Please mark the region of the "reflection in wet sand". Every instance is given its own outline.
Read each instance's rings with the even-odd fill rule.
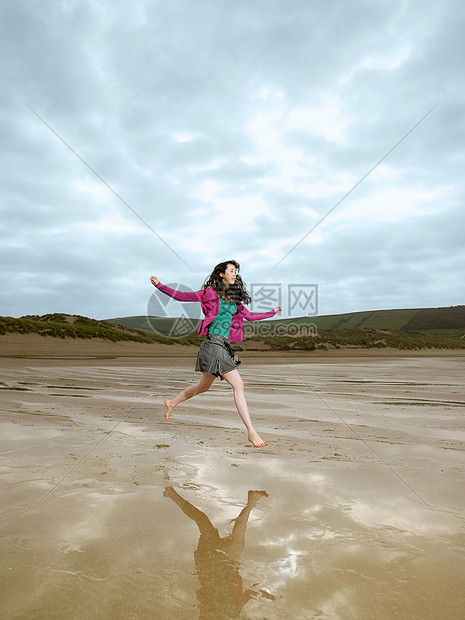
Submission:
[[[258,592],[248,589],[243,593],[242,579],[239,573],[239,558],[244,548],[247,523],[251,512],[261,498],[269,496],[265,491],[249,491],[247,504],[234,521],[234,526],[231,534],[222,538],[205,513],[201,511],[179,495],[172,487],[166,487],[164,494],[178,505],[186,516],[196,522],[200,532],[199,544],[194,554],[196,570],[201,586],[197,593],[200,610],[200,619],[238,618],[244,605]],[[260,593],[268,598],[275,598],[270,594],[260,589]]]

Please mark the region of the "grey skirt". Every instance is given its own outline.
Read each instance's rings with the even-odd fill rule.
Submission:
[[[235,369],[240,365],[241,361],[232,348],[229,339],[224,336],[208,333],[206,337],[203,341],[198,352],[195,370],[213,374],[223,380],[222,374]]]

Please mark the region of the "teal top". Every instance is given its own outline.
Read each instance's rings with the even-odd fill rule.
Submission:
[[[237,311],[237,305],[233,302],[226,302],[220,295],[220,310],[217,316],[210,324],[208,328],[208,333],[229,337],[232,317]]]

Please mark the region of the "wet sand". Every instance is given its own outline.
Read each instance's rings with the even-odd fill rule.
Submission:
[[[43,338],[41,347],[13,352],[4,347],[0,358],[1,548],[0,614],[2,618],[174,618],[326,619],[461,618],[465,616],[465,356],[338,354],[301,356],[251,352],[241,353],[247,399],[255,427],[270,446],[254,450],[235,411],[230,385],[216,380],[210,391],[178,406],[166,424],[163,402],[199,377],[193,370],[196,348],[149,349],[136,345],[85,348],[86,343],[62,343],[61,349]]]

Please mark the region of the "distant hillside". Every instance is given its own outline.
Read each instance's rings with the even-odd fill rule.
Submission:
[[[331,315],[316,316],[282,319],[276,319],[265,322],[273,325],[294,323],[298,324],[314,324],[319,329],[325,330],[336,329],[385,329],[407,331],[436,331],[446,333],[442,330],[465,333],[465,306],[455,306],[453,307],[417,309],[401,309],[368,311]],[[154,329],[161,334],[169,334],[177,318],[136,316],[107,319],[108,323],[115,323],[153,333]],[[193,320],[193,324],[199,324]]]
[[[326,329],[370,328],[381,329],[392,329],[406,331],[433,331],[452,330],[456,331],[465,330],[465,306],[417,309],[409,309],[387,310],[369,311],[327,316],[316,317],[312,320],[319,328]]]
[[[260,326],[267,326],[268,330],[261,329],[256,335],[244,335],[244,348],[259,347],[265,346],[277,350],[320,350],[337,349],[343,347],[368,348],[392,348],[412,350],[429,348],[440,349],[465,349],[465,306],[447,308],[417,309],[407,309],[359,312],[315,317],[306,317],[260,321]],[[169,334],[178,318],[133,316],[115,318],[108,321],[149,330]],[[298,336],[299,330],[294,329],[296,325],[300,327],[316,326],[316,330],[303,330]],[[192,321],[194,331],[197,325],[197,321]],[[241,349],[243,345],[236,345],[237,350]]]
[[[459,330],[465,328],[465,306],[454,306],[456,307],[422,309],[415,314],[404,327],[404,329],[411,330],[434,330],[438,329]]]
[[[118,317],[105,320],[107,323],[120,325],[139,330],[168,336],[172,331],[173,327],[178,320],[177,318],[168,317],[146,316],[141,315],[139,316]],[[196,330],[200,321],[195,319],[188,319],[193,330]]]

